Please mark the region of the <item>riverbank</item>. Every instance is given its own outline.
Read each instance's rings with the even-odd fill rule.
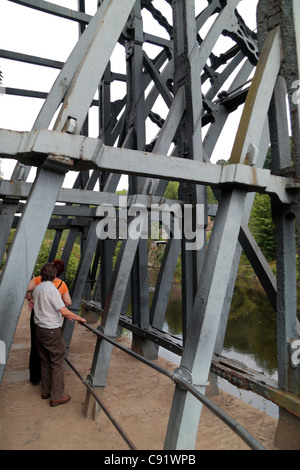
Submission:
[[[62,406],[51,408],[48,400],[41,400],[40,386],[32,386],[28,379],[28,361],[30,348],[29,327],[29,313],[24,306],[14,338],[13,344],[0,390],[0,407],[1,411],[0,434],[0,450],[128,450],[128,446],[102,411],[96,421],[84,417],[83,410],[86,393],[86,389],[73,371],[67,368],[65,376],[66,380],[66,392],[71,394],[72,398],[70,402]],[[122,428],[138,450],[162,450],[167,427],[169,414],[175,385],[168,378],[114,347],[105,390],[102,400]],[[275,450],[274,441],[277,425],[277,420],[221,390],[219,395],[210,398],[250,432],[267,450]],[[196,446],[196,450],[248,450],[249,448],[238,436],[208,410],[203,407]],[[76,325],[73,336],[69,359],[85,378],[89,373],[96,339],[92,333],[80,325]],[[174,364],[160,357],[156,363],[169,370],[174,370]],[[130,347],[130,340],[124,336],[117,340],[126,347]]]

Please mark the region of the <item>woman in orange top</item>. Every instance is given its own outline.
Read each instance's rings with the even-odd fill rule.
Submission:
[[[26,298],[29,302],[29,308],[31,308],[30,324],[31,336],[31,348],[29,361],[29,365],[30,381],[33,385],[37,385],[41,379],[41,366],[40,357],[37,350],[36,341],[34,318],[33,302],[32,297],[32,292],[36,286],[42,282],[41,275],[32,279],[29,284],[27,291]],[[64,270],[64,263],[60,260],[54,260],[53,264],[54,264],[57,270],[57,276],[54,280],[53,283],[60,293],[63,301],[68,308],[72,303],[68,288],[65,282],[61,280],[58,276],[60,276]]]
[[[64,270],[64,263],[60,260],[54,260],[53,264],[54,264],[57,270],[57,276],[53,282],[55,286],[59,291],[66,306],[67,307],[71,305],[71,299],[68,288],[65,282],[61,280],[58,276],[60,276]],[[32,292],[37,285],[41,283],[41,276],[40,276],[33,278],[30,282],[27,291],[28,292]],[[25,297],[30,301],[31,301],[31,294],[28,294],[30,295]]]

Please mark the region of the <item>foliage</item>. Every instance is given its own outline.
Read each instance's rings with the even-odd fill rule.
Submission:
[[[71,290],[75,279],[76,274],[80,259],[80,244],[75,243],[71,254],[65,274],[64,280],[68,286],[69,290]],[[52,243],[52,239],[45,237],[42,244],[35,266],[34,271],[34,275],[38,276],[43,265],[47,263]],[[63,245],[61,245],[58,250],[56,258],[61,258],[63,249]]]
[[[126,195],[127,193],[127,189],[124,189],[116,191],[117,194],[122,195]]]
[[[170,181],[165,192],[164,197],[167,199],[175,200],[178,199],[178,191],[179,183],[174,181]],[[207,200],[208,204],[217,204],[218,202],[215,196],[211,187],[207,185]]]
[[[271,202],[269,196],[265,194],[256,194],[255,199],[253,206],[249,224],[250,229],[264,255],[268,261],[274,260],[276,256],[276,250],[275,229],[271,213]]]
[[[178,198],[178,191],[179,183],[175,181],[170,181],[168,184],[168,185],[165,192],[164,197],[167,199],[177,200]]]
[[[218,204],[218,202],[215,196],[211,187],[209,186],[207,186],[207,203],[210,204]]]

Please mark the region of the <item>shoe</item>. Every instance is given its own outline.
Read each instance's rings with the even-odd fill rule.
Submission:
[[[48,394],[44,394],[40,397],[43,399],[47,399],[50,398],[50,393]]]
[[[52,399],[50,402],[50,406],[53,407],[63,404],[67,403],[71,398],[71,396],[69,395],[65,395],[62,399],[54,401]]]

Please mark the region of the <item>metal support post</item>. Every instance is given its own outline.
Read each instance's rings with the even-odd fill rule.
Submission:
[[[44,168],[39,171],[39,175],[33,187],[18,227],[0,279],[0,296],[2,300],[0,314],[0,338],[6,346],[6,360],[7,360],[15,331],[26,293],[27,289],[42,242],[57,198],[58,193],[64,180],[65,172],[68,168],[62,166],[62,171],[58,172],[60,166],[56,166],[54,172],[50,169]],[[5,368],[5,364],[0,364],[0,380],[2,379]],[[17,292],[12,287],[16,285],[18,285]],[[21,252],[24,256],[19,256]]]
[[[247,193],[239,190],[235,189],[231,191],[223,191],[203,268],[204,275],[200,278],[185,349],[182,356],[181,367],[188,369],[192,375],[194,383],[202,393],[205,393],[210,366],[220,324],[222,310],[230,279],[238,237],[243,218]],[[265,122],[270,102],[280,66],[280,58],[279,36],[278,29],[270,32],[265,44],[245,106],[232,152],[231,161],[245,162],[249,151],[249,147],[257,148],[260,143],[263,127],[254,134],[252,130],[258,115],[262,117]],[[176,387],[165,442],[165,449],[180,449],[193,448],[195,445],[198,426],[202,408],[185,392]],[[263,90],[265,95],[264,102],[258,99]],[[272,88],[266,94],[267,86]]]

